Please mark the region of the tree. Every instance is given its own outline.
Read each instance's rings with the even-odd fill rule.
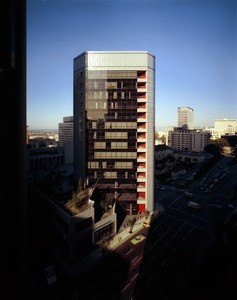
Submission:
[[[77,192],[77,194],[81,192],[82,190],[83,192],[83,182],[81,176],[78,181]]]
[[[132,233],[133,228],[136,222],[136,217],[132,218],[134,219],[129,219],[128,222],[129,227],[130,225],[130,229],[129,233]]]
[[[72,192],[72,197],[71,202],[74,208],[78,207],[77,206],[78,198],[77,199],[77,194],[74,192]]]
[[[145,218],[147,219],[149,217],[150,213],[147,209],[145,212]]]
[[[166,144],[166,139],[165,135],[162,135],[161,139],[163,144]]]

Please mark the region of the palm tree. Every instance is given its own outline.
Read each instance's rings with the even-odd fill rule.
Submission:
[[[81,192],[83,189],[83,182],[81,176],[78,181],[77,192],[77,194]]]
[[[130,229],[129,233],[132,233],[133,228],[136,222],[136,218],[134,217],[133,219],[129,219],[128,222],[129,227],[130,225]]]
[[[149,217],[150,213],[147,209],[145,212],[145,219],[147,219]]]

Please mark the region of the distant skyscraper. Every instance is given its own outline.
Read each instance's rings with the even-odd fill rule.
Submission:
[[[194,129],[194,123],[193,125],[194,115],[194,110],[192,108],[185,106],[181,107],[178,107],[178,127],[182,127],[186,129]]]
[[[155,57],[146,51],[86,51],[74,59],[74,172],[75,180],[87,178],[92,185],[99,178],[98,186],[108,197],[116,200],[127,214],[133,214],[139,211],[153,210],[154,198],[154,138],[155,126],[154,122],[155,100]]]
[[[68,142],[73,142],[73,116],[69,116],[67,117],[63,117],[63,123],[59,123],[58,125],[59,133],[59,139],[58,144],[59,146],[63,146],[63,143]]]
[[[72,164],[73,162],[73,116],[66,116],[68,117],[63,117],[63,123],[59,123],[58,127],[59,131],[59,138],[58,145],[63,147],[64,148],[65,160],[65,164]]]

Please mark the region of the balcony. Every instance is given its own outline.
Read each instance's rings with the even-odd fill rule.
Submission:
[[[140,71],[137,71],[137,78],[146,78],[146,71],[144,70]]]
[[[138,133],[141,132],[146,132],[146,124],[143,119],[143,122],[139,122],[137,131]]]
[[[146,96],[146,92],[138,92],[137,95],[137,99],[146,99],[147,97]]]
[[[137,85],[137,89],[142,89],[142,90],[146,89],[146,82],[138,82]]]

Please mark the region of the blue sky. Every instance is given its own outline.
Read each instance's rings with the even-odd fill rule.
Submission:
[[[194,108],[194,123],[196,127],[203,126],[214,127],[214,119],[223,118],[237,119],[237,1],[233,0],[27,0],[27,124],[30,129],[58,129],[58,123],[63,122],[63,117],[73,115],[73,58],[85,51],[116,50],[146,50],[155,55],[156,59],[155,114],[156,128],[160,128],[170,125],[177,126],[177,107],[182,106],[188,106]]]

